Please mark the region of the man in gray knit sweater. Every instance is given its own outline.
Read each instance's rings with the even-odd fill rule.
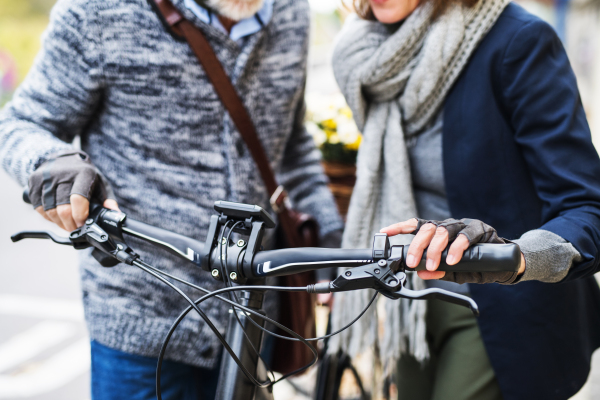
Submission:
[[[221,199],[256,204],[270,210],[268,197],[251,155],[186,42],[172,35],[146,0],[59,0],[52,12],[40,55],[11,102],[0,113],[0,160],[4,169],[24,186],[31,182],[33,191],[42,191],[31,175],[52,163],[81,181],[78,167],[89,171],[87,190],[66,191],[58,185],[54,194],[45,193],[37,206],[39,212],[69,230],[83,223],[82,206],[93,189],[92,183],[103,187],[105,196],[111,183],[117,205],[132,218],[204,241],[214,201]],[[192,0],[172,0],[177,9],[204,32],[250,112],[267,155],[296,208],[316,216],[323,238],[337,237],[343,225],[327,186],[312,139],[303,128],[304,106],[303,100],[309,20],[307,2],[296,0],[207,0],[211,9]],[[81,276],[86,319],[92,341],[92,399],[153,399],[153,380],[156,355],[172,321],[186,305],[176,294],[139,270],[122,265],[104,269],[86,251],[81,258]],[[163,387],[175,398],[197,398],[201,392],[209,399],[215,386],[221,346],[206,325],[195,315],[189,315],[174,335],[169,345]],[[130,244],[150,263],[208,289],[214,290],[220,285],[205,273],[179,263],[175,257],[133,239]],[[213,301],[202,308],[220,330],[226,330],[227,305]],[[81,149],[90,157],[84,162],[71,144],[76,136],[81,137]],[[61,183],[61,176],[51,178]]]

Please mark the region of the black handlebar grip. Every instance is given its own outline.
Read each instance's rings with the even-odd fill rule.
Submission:
[[[461,260],[456,264],[451,266],[446,263],[446,259],[448,254],[448,248],[443,252],[438,270],[452,272],[489,272],[518,271],[521,261],[521,252],[519,246],[513,243],[503,244],[497,244],[482,243],[474,245],[465,251]],[[414,270],[425,270],[426,256],[425,251],[419,264]],[[404,259],[406,260],[409,246],[404,246]],[[408,268],[409,271],[413,268]]]

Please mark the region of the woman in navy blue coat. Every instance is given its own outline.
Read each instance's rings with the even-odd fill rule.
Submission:
[[[461,37],[450,28],[445,31],[437,48],[432,34],[418,43],[419,25],[411,13],[422,13],[419,0],[357,0],[359,15],[385,24],[385,30],[361,20],[352,31],[363,30],[364,43],[347,31],[339,44],[333,61],[337,79],[366,137],[383,130],[380,162],[362,170],[368,157],[359,154],[358,184],[370,173],[384,182],[377,190],[391,197],[386,172],[395,165],[385,157],[395,142],[388,139],[394,132],[390,122],[399,113],[410,170],[408,175],[418,215],[428,221],[453,217],[479,220],[494,228],[500,237],[517,240],[525,254],[519,276],[445,277],[458,282],[469,282],[467,292],[476,300],[482,313],[477,322],[486,352],[504,399],[567,399],[579,390],[586,380],[593,351],[600,346],[600,292],[593,276],[600,267],[600,160],[593,144],[574,75],[562,44],[551,27],[513,3],[503,5],[496,16],[493,8],[502,1],[463,1],[463,10],[472,9],[475,17],[463,11],[466,28]],[[411,247],[415,265],[429,245],[431,264],[420,276],[427,279],[444,277],[436,270],[442,248],[457,235],[434,235],[442,229],[434,227],[426,232],[421,227]],[[442,20],[441,24],[430,23],[429,32],[453,18],[433,0],[434,4],[431,21]],[[414,219],[385,228],[387,234],[412,233],[417,224]],[[446,58],[445,69],[422,61],[428,48]],[[365,226],[365,218],[354,224],[351,206],[345,244],[351,246],[355,226]],[[400,45],[384,47],[404,29],[412,29]],[[397,163],[393,175],[402,174],[402,149],[393,149]],[[460,256],[470,241],[459,234],[455,251]],[[366,186],[359,186],[360,193],[352,201],[366,213],[367,201],[360,203]],[[387,61],[402,62],[408,66],[393,75]],[[379,62],[369,75],[356,71],[373,60]],[[404,207],[403,193],[397,191],[396,207]],[[386,198],[369,202],[385,208]],[[489,27],[480,35],[472,33],[488,23]],[[420,82],[411,83],[411,75],[423,75]],[[444,176],[441,186],[434,182],[436,174]],[[436,160],[435,149],[441,145],[441,160]],[[391,57],[384,52],[403,47]],[[441,97],[437,103],[426,96]],[[421,117],[431,108],[430,118]],[[371,159],[376,155],[368,144]],[[446,70],[457,69],[455,76]],[[437,162],[442,172],[434,171]],[[378,49],[369,53],[369,45]],[[458,39],[446,40],[454,34]],[[468,40],[476,44],[468,48]]]
[[[445,113],[448,123],[444,132],[444,168],[447,186],[457,188],[449,192],[449,203],[454,215],[480,219],[497,229],[501,236],[515,239],[530,230],[539,228],[555,233],[570,242],[581,255],[581,261],[574,263],[563,280],[555,285],[526,281],[513,286],[489,285],[471,285],[470,291],[482,310],[479,326],[505,398],[565,399],[575,393],[583,384],[588,374],[591,355],[600,345],[600,294],[594,276],[600,265],[600,161],[591,141],[591,136],[573,72],[561,43],[552,28],[514,5],[510,5],[481,44],[447,99]]]

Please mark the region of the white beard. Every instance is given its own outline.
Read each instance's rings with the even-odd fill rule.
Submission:
[[[220,15],[235,21],[239,21],[253,16],[261,9],[264,3],[264,0],[206,0],[206,4]]]

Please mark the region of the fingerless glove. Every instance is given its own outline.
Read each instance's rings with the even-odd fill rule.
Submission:
[[[114,199],[114,193],[109,183],[96,167],[92,164],[88,155],[81,151],[71,150],[58,153],[53,155],[30,175],[29,182],[29,197],[34,208],[43,206],[45,211],[63,204],[69,204],[71,195],[78,194],[90,200],[97,200],[102,203],[106,198]]]
[[[468,240],[470,246],[476,243],[509,243],[510,241],[499,237],[495,229],[479,220],[473,219],[447,219],[443,221],[438,221],[418,219],[417,228],[411,234],[416,234],[424,224],[431,223],[438,227],[444,227],[448,231],[450,244],[461,234],[465,235]],[[476,283],[478,284],[489,283],[512,284],[518,279],[518,272],[503,271],[501,272],[452,272],[446,271],[444,277],[439,280],[455,282],[460,284],[465,283]]]

